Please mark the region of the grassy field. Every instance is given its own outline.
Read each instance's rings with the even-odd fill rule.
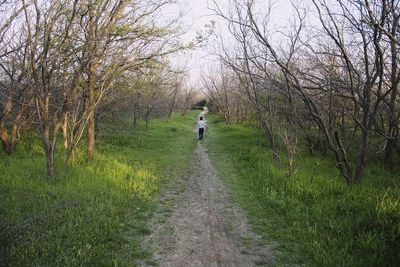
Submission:
[[[91,164],[84,163],[84,149],[80,148],[76,156],[74,166],[64,171],[60,153],[57,164],[58,173],[56,179],[48,179],[45,174],[45,160],[39,141],[33,136],[27,136],[22,141],[16,153],[10,157],[0,153],[0,266],[132,266],[136,259],[146,258],[148,252],[141,249],[140,243],[144,235],[149,234],[148,221],[154,209],[159,189],[163,184],[172,183],[179,177],[191,159],[196,140],[192,131],[197,113],[191,113],[187,118],[175,117],[169,122],[157,120],[151,122],[148,133],[141,128],[134,130],[129,121],[102,123],[96,161]]]
[[[278,266],[292,266],[296,265],[313,266],[400,266],[400,173],[387,171],[378,164],[371,164],[362,185],[349,187],[338,173],[332,161],[300,152],[295,159],[294,165],[298,171],[292,177],[288,177],[288,171],[283,167],[277,167],[268,149],[259,146],[260,140],[255,130],[239,126],[228,126],[215,116],[208,116],[210,127],[207,136],[210,155],[220,175],[229,186],[234,198],[248,214],[256,231],[274,248],[277,259],[274,263]]]

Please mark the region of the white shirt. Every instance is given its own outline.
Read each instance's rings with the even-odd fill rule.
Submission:
[[[206,126],[206,124],[203,120],[199,120],[197,125],[199,129],[203,128],[203,130]]]

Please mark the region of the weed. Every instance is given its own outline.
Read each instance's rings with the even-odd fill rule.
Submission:
[[[45,176],[45,159],[36,135],[25,136],[15,155],[9,156],[0,153],[0,266],[131,266],[135,260],[149,257],[149,252],[141,249],[141,241],[149,232],[148,223],[156,205],[160,186],[168,180],[178,179],[189,162],[196,143],[196,139],[191,128],[198,113],[192,113],[187,119],[177,115],[169,122],[158,120],[152,121],[147,134],[141,129],[132,129],[126,119],[119,122],[102,122],[100,130],[101,136],[95,163],[84,164],[84,147],[79,148],[75,155],[73,166],[67,170],[63,170],[62,156],[65,151],[59,150],[57,165],[59,171],[57,179],[50,180]]]
[[[296,154],[296,171],[289,180],[286,171],[275,164],[270,152],[266,148],[259,145],[257,131],[252,129],[236,125],[230,126],[223,123],[216,117],[209,115],[210,127],[208,148],[212,159],[220,175],[229,186],[234,198],[250,216],[254,228],[264,239],[273,243],[278,257],[276,265],[337,266],[398,266],[400,259],[400,191],[398,174],[391,173],[378,164],[370,165],[362,185],[349,187],[340,176],[331,160],[326,159],[321,156],[311,156],[301,151]]]

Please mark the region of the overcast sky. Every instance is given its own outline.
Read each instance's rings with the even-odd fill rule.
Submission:
[[[187,30],[186,34],[182,35],[182,41],[189,42],[195,39],[198,32],[205,30],[205,25],[210,24],[211,20],[216,22],[216,31],[221,33],[223,35],[229,35],[224,21],[216,16],[214,11],[209,8],[215,7],[212,0],[178,0],[178,3],[172,7],[169,11],[173,14],[183,13],[182,19],[184,26]],[[187,52],[173,59],[174,64],[181,66],[186,66],[190,74],[189,82],[197,87],[200,80],[201,72],[206,70],[215,62],[215,58],[210,54],[212,43],[207,46],[202,48],[199,48],[194,51]],[[273,25],[282,27],[287,25],[293,11],[289,0],[276,0],[273,4],[273,9],[271,21]],[[224,7],[229,6],[229,0],[216,0],[219,6]],[[270,0],[259,0],[259,5],[267,6]]]

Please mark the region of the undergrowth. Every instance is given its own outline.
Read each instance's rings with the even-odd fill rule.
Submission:
[[[64,151],[60,150],[57,157],[57,177],[50,179],[46,177],[44,156],[39,141],[33,134],[25,136],[18,147],[18,151],[13,156],[0,155],[0,266],[132,266],[137,259],[147,258],[149,252],[142,249],[140,244],[143,236],[149,233],[148,224],[149,218],[154,210],[160,186],[170,180],[177,179],[190,161],[196,141],[192,130],[196,114],[192,113],[188,118],[181,118],[178,114],[169,122],[162,120],[153,120],[147,133],[141,127],[134,129],[131,122],[127,119],[116,122],[102,122],[101,126],[96,161],[86,165],[84,158],[84,147],[79,148],[74,158],[74,165],[65,171],[62,160]]]
[[[224,124],[218,117],[208,116],[210,127],[207,138],[210,155],[220,175],[229,186],[234,198],[248,214],[256,231],[273,247],[277,258],[274,264],[278,266],[304,265],[309,266],[400,266],[400,177],[398,173],[386,170],[380,164],[372,163],[368,168],[363,182],[356,186],[348,186],[338,172],[333,162],[320,156],[311,156],[304,152],[299,152],[295,158],[296,173],[290,176],[284,166],[277,166],[269,150],[264,146],[260,146],[260,139],[255,130],[235,125],[231,126]]]

